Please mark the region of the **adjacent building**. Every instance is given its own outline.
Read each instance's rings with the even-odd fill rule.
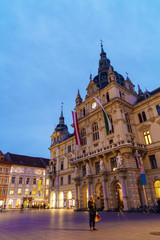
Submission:
[[[48,178],[49,170],[49,159],[43,158],[33,157],[20,155],[9,153],[8,152],[5,156],[9,159],[12,164],[10,171],[6,204],[7,209],[8,208],[20,208],[22,203],[23,203],[24,207],[43,207],[47,205],[48,205],[49,185],[49,176]]]
[[[68,129],[64,122],[63,111],[61,113],[59,123],[51,136],[50,157],[50,171],[49,175],[50,179],[49,198],[51,207],[83,209],[87,209],[87,203],[89,195],[93,194],[98,208],[106,210],[116,210],[119,206],[123,206],[124,210],[136,209],[140,205],[156,204],[158,198],[160,198],[160,101],[160,88],[156,89],[151,92],[147,91],[143,92],[139,85],[137,94],[134,85],[128,76],[124,79],[122,75],[115,71],[101,44],[101,50],[98,70],[98,74],[92,80],[92,75],[90,75],[89,83],[86,89],[87,93],[84,102],[82,99],[79,90],[76,99],[76,104],[75,108],[78,118],[79,129],[82,143],[81,146],[76,145],[75,135],[68,132]],[[106,132],[105,124],[102,109],[93,97],[98,98],[107,113],[111,123],[111,130]],[[144,167],[146,176],[146,185],[141,185],[140,178],[140,168]]]
[[[0,207],[5,207],[6,205],[6,201],[8,188],[9,180],[11,165],[11,161],[9,161],[7,157],[0,151]]]

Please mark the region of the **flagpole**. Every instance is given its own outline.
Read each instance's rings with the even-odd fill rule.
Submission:
[[[145,201],[145,205],[148,206],[148,201],[146,193],[145,185],[142,185],[143,189],[144,197]]]

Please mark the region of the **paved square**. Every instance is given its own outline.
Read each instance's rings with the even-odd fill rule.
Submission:
[[[23,211],[21,214],[19,210],[8,211],[0,213],[0,240],[47,240],[56,239],[61,240],[90,239],[127,240],[132,239],[141,240],[145,239],[146,240],[159,239],[160,235],[153,235],[149,233],[154,232],[160,232],[160,214],[151,214],[129,213],[123,213],[119,215],[115,212],[111,213],[103,212],[101,214],[101,221],[96,224],[98,231],[89,232],[88,216],[88,212],[75,212],[72,210],[32,210],[28,209]]]

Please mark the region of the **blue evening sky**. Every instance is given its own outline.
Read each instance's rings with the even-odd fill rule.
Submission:
[[[0,0],[0,150],[4,153],[8,152],[30,156],[49,157],[50,136],[58,123],[61,109],[61,102],[64,102],[64,111],[65,123],[68,125],[70,133],[74,131],[70,126],[72,122],[71,112],[75,106],[75,100],[78,88],[84,100],[86,93],[86,88],[89,82],[89,76],[91,72],[93,77],[97,74],[100,49],[100,39],[103,40],[104,49],[114,69],[120,73],[126,78],[127,71],[131,80],[136,85],[136,91],[138,82],[143,90],[146,88],[151,91],[160,86],[160,0],[136,0],[132,1],[128,0]]]

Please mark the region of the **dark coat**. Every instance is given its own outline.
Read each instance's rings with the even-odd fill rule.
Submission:
[[[93,202],[89,200],[88,202],[88,206],[90,215],[95,215],[97,210],[96,207],[96,206],[95,202]]]

